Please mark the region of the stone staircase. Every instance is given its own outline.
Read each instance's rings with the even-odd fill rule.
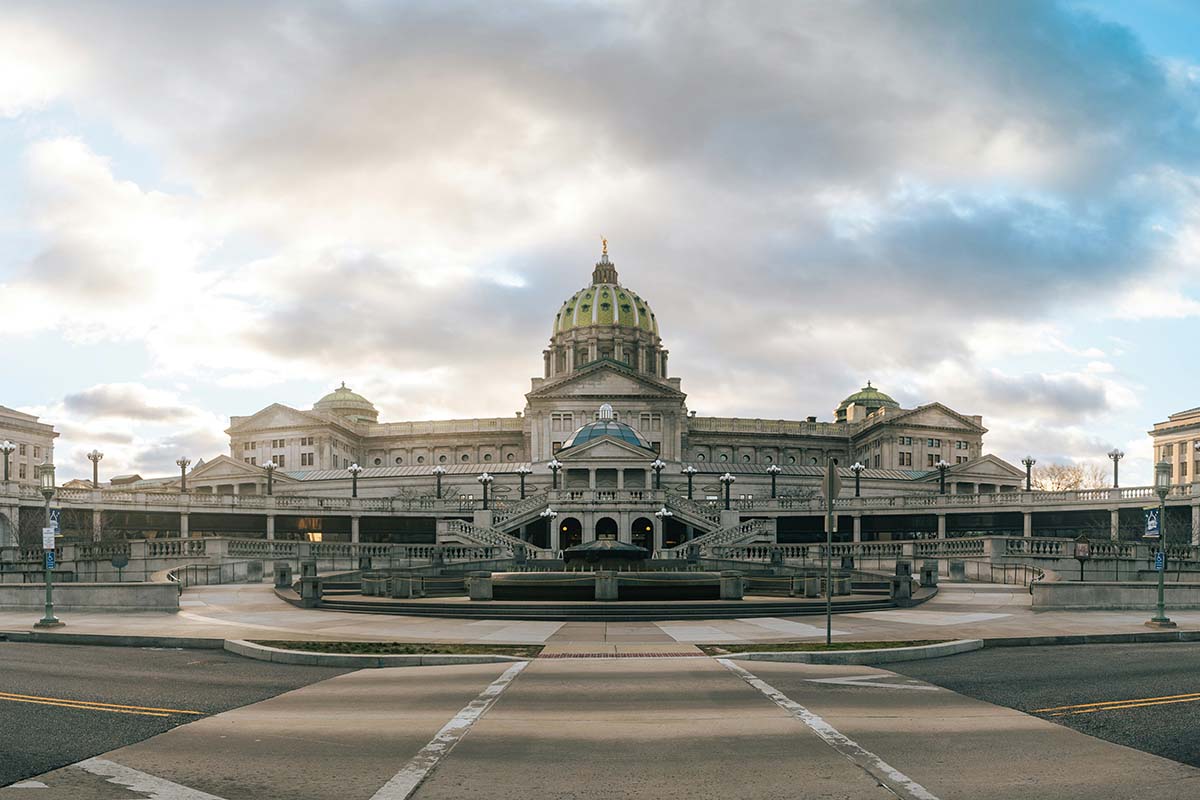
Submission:
[[[549,505],[548,495],[542,494],[530,497],[493,512],[493,518],[492,527],[503,533],[514,530],[537,520],[539,516]]]
[[[665,504],[676,519],[703,531],[714,531],[720,527],[720,512],[710,505],[668,493]]]
[[[535,557],[539,554],[549,555],[549,551],[494,529],[480,526],[461,520],[449,520],[447,524],[447,531],[451,536],[471,544],[501,548],[507,555],[511,555],[518,546],[524,548],[531,557]]]
[[[699,547],[701,555],[708,555],[714,547],[721,546],[725,547],[752,543],[760,537],[770,537],[770,526],[766,520],[754,519],[732,526],[716,530],[698,537],[688,542],[662,552],[685,557],[690,546],[695,546]]]

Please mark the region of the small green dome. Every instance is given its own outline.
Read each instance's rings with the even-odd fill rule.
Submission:
[[[348,417],[356,421],[378,421],[378,411],[369,400],[347,388],[343,382],[339,388],[321,398],[313,406],[313,410],[324,411],[338,415]]]
[[[563,303],[555,317],[553,333],[558,334],[578,328],[593,326],[622,327],[638,329],[657,335],[659,331],[656,318],[648,303],[634,292],[620,285],[617,281],[616,271],[605,252],[597,264],[593,276],[593,283],[573,295]]]
[[[899,404],[893,398],[874,387],[868,381],[866,386],[849,396],[839,404],[835,413],[837,420],[845,420],[847,407],[852,404],[862,406],[871,411],[881,408],[900,408]]]

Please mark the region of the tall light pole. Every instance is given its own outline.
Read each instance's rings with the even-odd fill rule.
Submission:
[[[1113,461],[1113,489],[1119,488],[1119,462],[1125,455],[1120,449],[1115,448],[1107,453],[1108,457]]]
[[[650,465],[655,474],[654,487],[655,490],[661,490],[661,471],[667,466],[665,462],[660,459],[656,458]]]
[[[1035,458],[1028,454],[1021,462],[1026,467],[1026,492],[1032,491],[1032,467],[1037,463]]]
[[[267,481],[266,492],[268,496],[273,495],[273,474],[277,466],[273,460],[269,460],[263,464],[263,466],[267,473]]]
[[[856,498],[861,496],[860,491],[860,480],[861,474],[866,468],[861,462],[856,462],[849,468],[854,475],[855,481],[855,490],[854,495]],[[944,492],[944,477],[943,479],[943,494]]]
[[[773,499],[777,498],[777,477],[783,471],[777,464],[771,464],[766,471],[770,475],[771,487],[770,497]]]
[[[17,447],[12,441],[5,440],[0,443],[0,454],[3,454],[4,460],[4,468],[3,473],[5,482],[10,481],[10,457]]]
[[[98,478],[98,463],[105,455],[97,449],[93,449],[93,451],[87,453],[87,458],[93,463],[93,489],[99,489]]]
[[[432,473],[435,477],[436,485],[436,498],[440,500],[442,497],[442,478],[447,469],[439,464],[432,469]]]
[[[736,481],[736,477],[726,471],[719,479],[720,483],[722,483],[724,488],[724,510],[730,510],[730,495],[731,485]]]
[[[552,472],[552,488],[556,490],[558,489],[558,474],[564,465],[555,458],[549,462],[547,466]]]
[[[532,468],[528,466],[522,465],[516,469],[520,479],[520,486],[519,491],[521,500],[526,499],[526,479],[528,475],[532,473]]]
[[[665,526],[667,520],[674,516],[673,512],[664,506],[653,514],[659,519],[660,541],[665,542],[665,537],[666,533]]]
[[[45,598],[44,617],[35,623],[35,627],[43,628],[50,627],[59,627],[64,624],[54,616],[53,605],[53,595],[52,566],[54,562],[54,543],[52,537],[49,541],[51,547],[45,548],[46,541],[45,536],[47,530],[53,535],[50,513],[50,502],[55,493],[55,469],[52,463],[46,462],[37,467],[40,491],[45,500],[44,513],[43,545],[44,549]]]
[[[555,543],[555,528],[554,521],[558,514],[553,508],[548,507],[538,515],[547,521],[547,547],[552,550],[556,550]]]
[[[693,465],[688,465],[682,469],[682,473],[687,476],[687,499],[692,500],[693,498],[693,479],[698,470]]]
[[[488,492],[490,484],[494,481],[494,477],[490,474],[485,472],[477,477],[483,488],[483,510],[488,510],[489,506],[489,496]]]
[[[363,470],[363,468],[355,462],[350,465],[347,469],[352,478],[352,498],[358,498],[357,487],[357,482],[359,476]]]
[[[187,468],[191,462],[187,457],[181,457],[174,462],[180,467],[181,473],[181,493],[187,493],[186,476]]]
[[[946,472],[951,465],[943,459],[938,461],[935,465],[939,472],[939,493],[943,495],[946,494]]]
[[[1171,464],[1165,460],[1157,463],[1155,467],[1155,492],[1160,499],[1159,514],[1158,549],[1155,560],[1155,567],[1158,574],[1157,599],[1157,611],[1155,616],[1144,624],[1149,627],[1160,628],[1176,627],[1175,623],[1165,616],[1164,581],[1166,565],[1166,541],[1167,533],[1165,501],[1171,489],[1172,471]]]

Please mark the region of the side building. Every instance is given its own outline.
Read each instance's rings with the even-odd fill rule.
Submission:
[[[54,441],[59,435],[50,424],[40,422],[38,417],[0,405],[0,459],[5,460],[0,466],[0,479],[10,480],[20,484],[37,485],[36,465],[46,462],[54,463]]]

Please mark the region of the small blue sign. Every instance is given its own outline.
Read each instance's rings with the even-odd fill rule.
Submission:
[[[56,562],[55,559],[55,553],[52,549],[45,551],[45,559],[46,569],[51,570],[55,569]]]
[[[1161,550],[1155,553],[1155,569],[1160,572],[1165,571],[1165,553]]]
[[[1158,538],[1160,530],[1159,508],[1144,509],[1145,519],[1145,531],[1144,538]]]

